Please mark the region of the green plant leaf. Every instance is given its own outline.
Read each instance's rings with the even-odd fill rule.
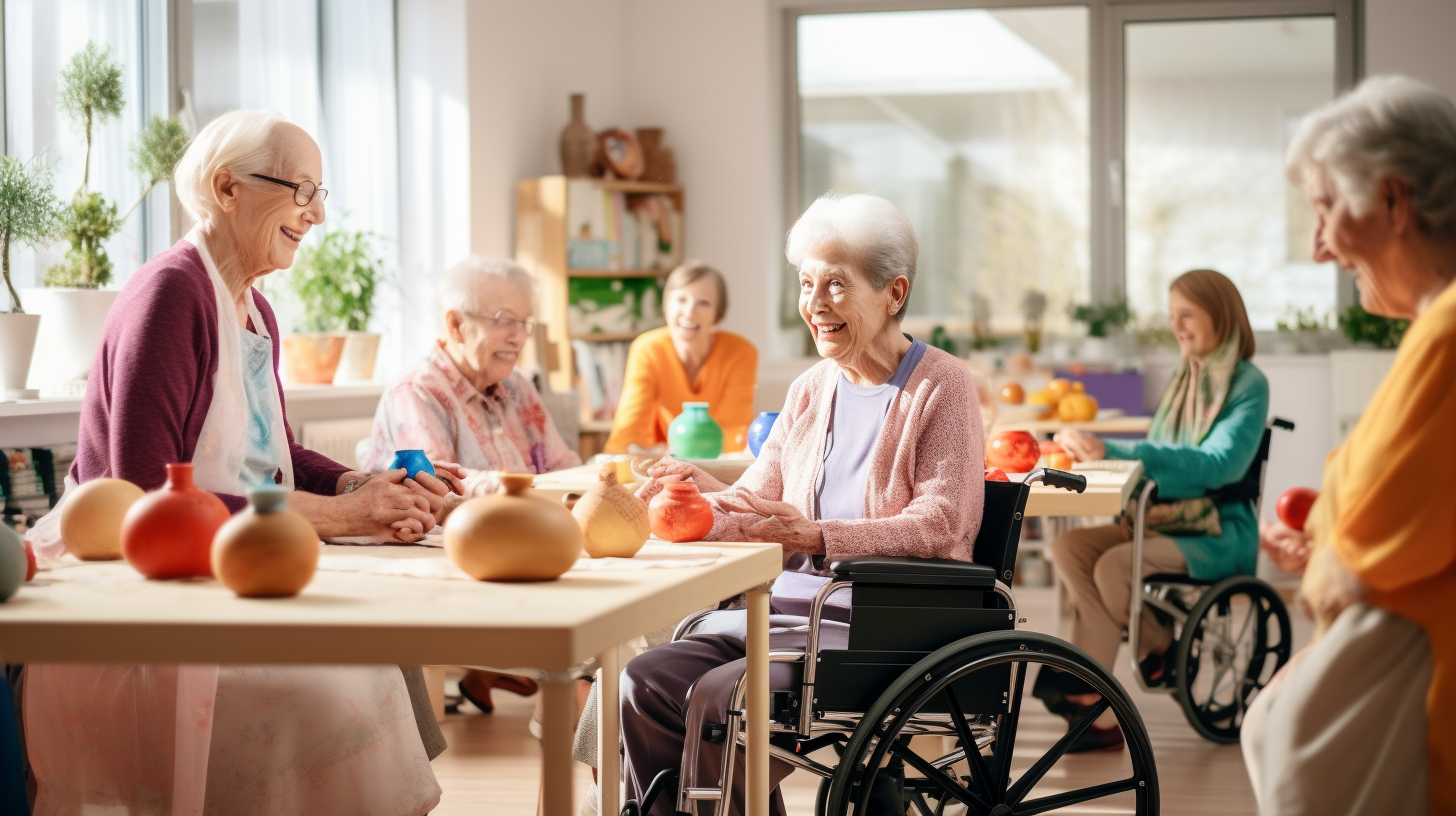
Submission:
[[[1338,320],[1339,328],[1352,343],[1361,344],[1370,344],[1381,349],[1392,349],[1397,347],[1409,325],[1408,320],[1388,318],[1371,314],[1363,309],[1359,304],[1354,304],[1340,314]]]
[[[304,314],[297,321],[299,330],[314,332],[347,331],[366,331],[372,314],[373,303],[377,288],[384,276],[385,262],[376,246],[378,236],[369,231],[336,230],[325,233],[317,245],[300,249],[294,264],[287,276],[287,283]]]
[[[70,287],[92,289],[102,288],[111,281],[113,266],[102,244],[121,228],[116,205],[110,203],[98,192],[81,192],[74,197],[70,207],[64,211],[62,235],[72,244],[64,259],[46,271],[42,283],[48,287]]]
[[[74,55],[61,72],[59,89],[56,102],[59,109],[73,117],[89,131],[89,127],[120,116],[125,104],[121,68],[113,57],[111,47],[98,48],[94,41],[88,41],[85,47]]]
[[[43,244],[53,237],[60,227],[65,204],[54,193],[54,164],[37,157],[28,162],[22,162],[16,157],[7,155],[0,158],[0,260],[3,264],[3,275],[13,311],[24,312],[10,275],[10,251],[13,246]]]
[[[133,144],[131,154],[131,166],[142,178],[148,189],[170,178],[185,152],[189,139],[184,129],[176,119],[154,115],[141,132]]]

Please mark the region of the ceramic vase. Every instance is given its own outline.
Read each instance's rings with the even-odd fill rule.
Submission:
[[[343,334],[308,333],[285,335],[282,339],[283,379],[290,384],[332,384],[343,353],[345,338]]]
[[[216,531],[230,518],[228,508],[215,496],[193,484],[193,465],[189,463],[170,463],[166,465],[167,480],[161,489],[149,493],[132,505],[126,514],[121,527],[122,552],[127,561],[147,578],[160,579],[195,577],[212,577],[211,548]]]
[[[374,375],[381,335],[374,333],[349,331],[344,333],[345,339],[341,352],[341,360],[334,379],[340,381],[364,382],[371,381]]]
[[[680,458],[695,459],[716,459],[723,451],[723,431],[709,413],[709,402],[683,402],[683,412],[669,424],[668,442],[671,452]]]
[[[416,478],[422,471],[432,476],[436,475],[436,471],[423,450],[417,449],[404,449],[398,450],[386,469],[391,470],[403,468],[407,470],[407,478]]]
[[[673,150],[662,146],[663,128],[638,128],[637,133],[638,141],[643,153],[645,165],[642,180],[660,183],[672,183],[675,179],[676,168]]]
[[[0,602],[8,601],[27,579],[28,568],[25,548],[19,534],[6,524],[0,521]]]
[[[584,94],[572,94],[570,98],[571,118],[560,137],[560,151],[563,174],[568,177],[584,177],[589,175],[597,150],[597,138],[595,132],[584,122],[584,110],[585,98]]]
[[[749,448],[753,455],[757,457],[773,426],[780,412],[761,412],[749,426],[747,442]]]
[[[646,505],[619,482],[617,463],[603,464],[599,472],[599,481],[572,507],[572,513],[582,528],[584,549],[589,557],[596,558],[609,557],[630,558],[640,550],[651,532]]]
[[[444,541],[447,554],[459,568],[477,580],[490,581],[542,581],[555,579],[573,566],[583,550],[582,533],[577,521],[562,504],[531,495],[532,474],[507,474],[501,476],[501,492],[494,495],[478,497],[463,503],[450,514],[445,526]]]
[[[288,509],[289,491],[278,485],[250,490],[248,496],[250,507],[225,522],[214,537],[211,556],[213,570],[218,580],[241,597],[285,597],[297,595],[310,581],[316,571],[320,552],[320,540],[312,524],[300,514]]]
[[[649,505],[649,519],[652,533],[662,539],[677,543],[702,540],[711,531],[714,521],[711,507],[693,482],[674,482],[665,484],[662,491],[653,497]]]
[[[116,560],[122,558],[120,530],[124,519],[131,506],[146,495],[141,488],[126,480],[110,478],[97,478],[79,485],[69,494],[60,509],[59,527],[63,543],[67,551],[83,560]]]
[[[39,390],[43,396],[81,396],[99,347],[103,324],[120,291],[111,290],[42,287],[24,290],[24,300],[31,311],[43,316],[30,365],[29,388]]]

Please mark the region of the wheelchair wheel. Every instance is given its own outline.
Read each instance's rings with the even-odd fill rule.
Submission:
[[[1218,743],[1237,743],[1247,706],[1291,656],[1292,631],[1288,610],[1273,588],[1259,579],[1238,575],[1212,585],[1193,606],[1177,645],[1176,665],[1177,697],[1191,726],[1205,738]]]
[[[996,815],[1045,813],[1127,792],[1135,813],[1156,816],[1160,802],[1152,748],[1141,718],[1127,694],[1110,673],[1073,645],[1041,633],[1007,631],[986,633],[963,639],[932,653],[899,677],[863,716],[847,745],[829,787],[823,813],[833,816],[865,816],[885,800],[874,797],[899,781],[879,779],[902,768],[919,776],[904,776],[904,812],[924,816],[955,813]],[[1026,744],[1014,759],[1028,671],[1034,666],[1052,667],[1074,675],[1104,697],[1046,752],[1023,768]],[[1067,754],[1071,743],[1109,706],[1115,713],[1126,743],[1126,756],[1079,756],[1083,769],[1107,776],[1107,781],[1071,791],[1047,776]],[[1000,696],[999,714],[981,714],[963,711],[957,690],[969,686]],[[928,741],[940,749],[927,750],[912,737],[933,734],[952,737]]]

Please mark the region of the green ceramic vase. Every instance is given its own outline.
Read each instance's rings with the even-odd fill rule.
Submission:
[[[708,412],[709,404],[705,402],[684,402],[682,413],[669,424],[668,442],[671,452],[680,458],[695,459],[710,459],[719,457],[723,448],[723,434],[721,428]]]

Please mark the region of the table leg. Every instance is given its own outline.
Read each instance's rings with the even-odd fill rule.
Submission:
[[[611,648],[598,655],[599,670],[597,677],[598,703],[598,753],[599,813],[608,816],[614,816],[621,811],[621,796],[619,698],[619,682],[620,674],[618,648]]]
[[[541,684],[543,699],[542,771],[544,816],[573,816],[573,772],[571,756],[574,716],[573,680],[567,672],[547,673]]]
[[[769,816],[770,806],[768,736],[769,702],[768,626],[769,610],[769,587],[766,585],[747,591],[747,606],[748,612],[746,654],[747,662],[747,695],[744,720],[746,731],[746,775],[745,806],[747,816]]]

